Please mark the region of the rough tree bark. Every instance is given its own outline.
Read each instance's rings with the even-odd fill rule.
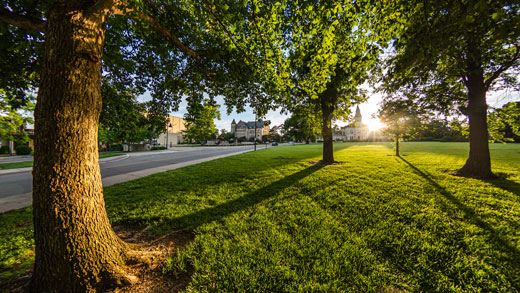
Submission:
[[[467,114],[469,121],[469,135],[470,149],[469,156],[465,164],[461,169],[456,172],[461,176],[485,179],[489,179],[497,177],[491,172],[491,164],[488,139],[489,139],[487,124],[487,112],[486,93],[487,89],[482,66],[481,54],[479,46],[479,38],[471,34],[467,36],[468,58],[467,56],[466,65],[468,74],[465,82],[468,93],[468,101]]]
[[[468,76],[467,85],[469,99],[467,111],[467,115],[469,120],[469,141],[470,147],[469,156],[465,164],[457,173],[461,176],[485,179],[495,178],[496,176],[492,173],[488,139],[489,137],[487,123],[487,114],[486,91],[483,74],[481,73],[475,73]]]
[[[35,159],[33,171],[33,207],[36,259],[30,289],[34,292],[84,292],[102,290],[120,281],[124,275],[122,268],[129,248],[113,231],[106,214],[98,158],[98,121],[101,108],[101,62],[107,14],[91,14],[84,8],[92,5],[92,1],[57,2],[48,15],[46,34],[46,47],[42,65],[41,77],[35,112]]]
[[[321,107],[322,111],[322,122],[323,150],[323,155],[322,162],[328,164],[334,163],[333,145],[332,124],[332,116],[337,100],[337,91],[334,87],[333,83],[329,82],[325,91],[321,93],[320,98]]]

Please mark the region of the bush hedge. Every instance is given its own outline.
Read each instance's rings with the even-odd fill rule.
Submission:
[[[0,154],[7,154],[9,153],[9,149],[8,146],[1,146],[0,149]]]
[[[18,145],[15,150],[17,155],[31,155],[33,151],[33,150],[30,146],[26,145]]]
[[[123,151],[123,147],[120,143],[119,145],[111,145],[108,149],[108,151]]]
[[[150,149],[153,150],[163,150],[167,148],[164,146],[154,146]]]

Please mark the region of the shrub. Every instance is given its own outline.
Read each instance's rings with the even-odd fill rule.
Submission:
[[[109,151],[123,151],[123,147],[120,143],[119,145],[113,145],[108,148]]]
[[[17,146],[15,150],[17,155],[28,155],[32,154],[33,151],[31,147],[27,145],[19,145],[21,146]]]
[[[467,142],[468,140],[467,138],[460,136],[445,136],[440,139],[441,142]]]
[[[8,154],[9,152],[9,147],[7,146],[1,146],[0,149],[0,154]]]
[[[150,149],[153,150],[163,150],[167,148],[164,146],[154,146]]]

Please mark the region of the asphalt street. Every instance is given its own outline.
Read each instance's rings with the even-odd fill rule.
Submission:
[[[253,150],[253,146],[236,146],[232,147],[177,147],[162,151],[144,152],[128,153],[128,156],[114,158],[108,161],[100,161],[100,167],[104,187],[105,186],[138,178],[152,174],[169,170],[188,165],[194,164],[213,159]],[[32,190],[32,172],[28,170],[24,172],[0,175],[0,213],[12,208],[7,204],[15,200],[22,202],[26,202]],[[265,146],[259,146],[259,148],[265,148]],[[19,202],[16,206],[20,206]]]

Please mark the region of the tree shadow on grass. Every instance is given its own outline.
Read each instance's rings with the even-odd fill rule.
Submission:
[[[253,191],[245,195],[222,204],[201,210],[176,218],[168,218],[156,219],[157,223],[150,228],[157,231],[168,231],[175,227],[183,227],[189,229],[193,229],[216,220],[221,219],[236,212],[246,209],[253,206],[278,194],[283,190],[293,185],[299,181],[324,167],[323,165],[314,165],[295,173],[285,177],[262,188]]]
[[[486,180],[484,181],[492,185],[505,191],[511,192],[512,193],[517,196],[520,196],[520,183],[507,179],[507,175],[498,173],[499,178],[498,179],[490,180]]]
[[[520,250],[504,237],[490,225],[479,217],[475,211],[463,203],[449,192],[446,188],[440,185],[432,179],[429,173],[421,170],[405,159],[401,157],[399,158],[415,171],[414,172],[426,180],[441,194],[459,209],[464,212],[464,218],[473,224],[485,231],[488,235],[495,249],[500,251],[505,255],[507,255],[507,260],[516,272],[520,271]],[[508,272],[503,272],[514,286],[519,286],[519,276],[515,275],[515,272],[507,271]]]

